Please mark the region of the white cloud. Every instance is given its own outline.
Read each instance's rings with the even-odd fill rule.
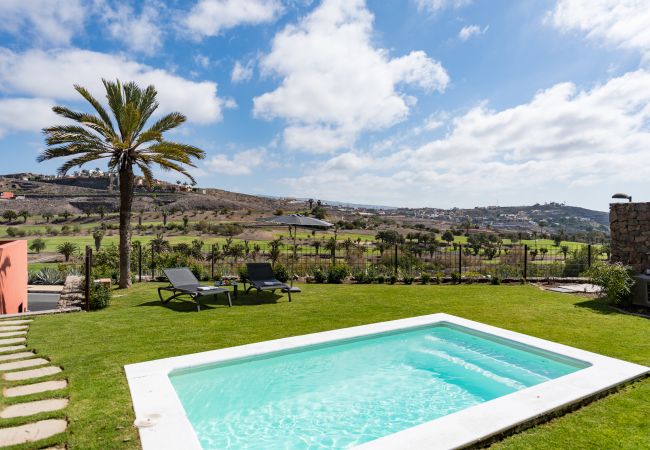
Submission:
[[[86,12],[81,0],[1,0],[0,5],[0,30],[21,37],[27,37],[35,40],[42,44],[55,45],[64,45],[70,42],[74,34],[82,29]]]
[[[111,36],[115,39],[123,43],[128,49],[149,55],[153,54],[162,47],[163,39],[163,32],[159,25],[159,10],[164,7],[162,4],[147,1],[143,3],[142,9],[139,16],[130,5],[122,3],[118,4],[116,8],[111,8],[108,4],[102,3],[102,7],[98,8],[98,15],[103,23],[107,23],[107,28]]]
[[[205,69],[209,67],[211,63],[210,58],[207,56],[200,54],[198,54],[194,56],[194,60],[196,64]]]
[[[436,13],[446,8],[459,8],[466,5],[470,4],[472,0],[415,0],[417,6],[419,11],[425,11],[431,13]]]
[[[217,96],[217,84],[209,81],[196,82],[185,79],[161,69],[157,69],[128,59],[124,56],[74,49],[50,51],[32,50],[21,53],[15,53],[9,50],[0,48],[0,92],[13,95],[23,95],[67,101],[75,101],[81,98],[73,88],[73,84],[79,84],[87,88],[97,97],[103,99],[105,93],[101,82],[101,78],[125,81],[134,81],[142,85],[153,84],[157,89],[161,112],[179,111],[187,115],[188,120],[199,123],[209,123],[219,121],[222,116],[223,100]],[[42,74],[48,74],[45,80]]]
[[[224,154],[217,154],[206,160],[205,165],[208,172],[219,173],[229,175],[247,175],[251,174],[253,168],[258,167],[264,160],[267,152],[263,149],[252,149],[233,154],[232,156]]]
[[[56,115],[52,112],[53,102],[47,99],[35,98],[10,98],[8,99],[0,99],[0,139],[9,132],[18,131],[36,131],[53,124],[57,119]]]
[[[483,103],[448,121],[450,130],[445,136],[422,145],[399,149],[390,153],[350,152],[339,155],[323,163],[324,171],[284,180],[299,195],[318,195],[322,197],[367,203],[445,206],[483,204],[496,199],[518,201],[522,198],[548,200],[564,200],[571,195],[581,196],[582,202],[602,206],[613,192],[618,191],[622,183],[645,183],[650,175],[650,166],[642,162],[650,160],[650,72],[639,69],[587,90],[579,90],[571,83],[561,83],[537,93],[530,102],[501,110],[491,110]]]
[[[200,0],[182,20],[189,31],[200,37],[219,35],[222,31],[241,25],[254,25],[274,21],[282,11],[282,4],[277,0]]]
[[[483,29],[477,25],[469,25],[465,26],[460,30],[458,35],[460,39],[464,41],[468,40],[471,36],[477,36],[483,34],[488,30],[489,26],[484,27]]]
[[[233,67],[231,74],[231,81],[234,83],[239,83],[248,81],[253,77],[254,60],[251,59],[244,63],[236,61]]]
[[[387,50],[375,48],[372,44],[373,15],[366,9],[364,0],[327,0],[296,24],[289,25],[274,37],[271,52],[260,60],[260,66],[264,75],[276,74],[282,78],[281,86],[254,99],[254,115],[265,119],[282,118],[289,123],[284,133],[285,145],[291,149],[300,149],[317,153],[330,152],[353,145],[358,135],[363,131],[384,129],[406,118],[415,99],[397,91],[397,84],[416,85],[428,91],[443,91],[449,82],[449,77],[442,66],[422,52],[416,51],[400,58],[390,59]]]
[[[644,0],[559,0],[554,10],[550,12],[547,18],[554,26],[564,31],[580,31],[585,33],[588,38],[603,40],[621,48],[636,50],[641,52],[645,58],[650,58],[650,4]]]

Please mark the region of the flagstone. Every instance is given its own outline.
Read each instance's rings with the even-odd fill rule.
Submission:
[[[10,405],[3,409],[0,413],[0,418],[6,419],[29,416],[41,413],[55,411],[65,408],[68,404],[68,399],[47,399],[45,400],[41,400]]]
[[[35,358],[33,359],[28,359],[20,361],[8,362],[0,364],[0,371],[8,371],[43,365],[49,363],[49,361],[43,358]]]
[[[0,347],[0,353],[13,352],[13,351],[25,349],[27,347],[24,345],[15,345],[17,346],[12,346]]]
[[[0,321],[0,326],[11,325],[22,325],[27,324],[32,322],[34,320],[28,319],[25,319],[21,320],[6,320]]]
[[[0,429],[0,446],[18,445],[33,442],[51,437],[65,431],[67,427],[67,420],[57,419],[49,419],[23,425]]]
[[[0,339],[0,345],[4,346],[6,345],[22,343],[26,341],[26,337],[22,337],[18,338]]]
[[[3,373],[3,378],[8,381],[14,381],[25,380],[47,376],[55,374],[62,372],[62,368],[55,366],[49,366],[41,368],[23,371]]]
[[[51,391],[60,390],[67,387],[67,380],[55,380],[53,381],[49,381],[7,388],[4,389],[4,393],[5,397],[15,397]]]
[[[27,331],[14,331],[10,332],[0,332],[0,338],[5,338],[14,337],[25,336],[27,333]]]
[[[36,356],[36,354],[32,352],[18,352],[20,353],[15,353],[3,355],[0,355],[0,362],[15,360],[19,359],[30,358]]]
[[[0,332],[20,331],[26,331],[30,328],[27,326],[4,326],[0,325]]]

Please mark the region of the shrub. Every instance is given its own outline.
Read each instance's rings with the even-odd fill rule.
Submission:
[[[31,250],[37,253],[39,253],[46,248],[46,244],[44,240],[40,238],[35,238],[37,239],[32,240],[29,247],[30,249]]]
[[[462,278],[461,279],[461,274],[458,272],[454,272],[452,273],[451,274],[451,279],[453,283],[460,283]]]
[[[111,297],[111,291],[110,287],[106,284],[102,283],[93,283],[91,286],[90,295],[90,299],[89,304],[91,310],[97,310],[102,309],[109,306]]]
[[[422,273],[420,278],[422,284],[427,284],[429,283],[431,279],[431,275],[425,272],[423,273]]]
[[[377,283],[381,284],[385,283],[385,276],[383,275],[378,275],[376,279]]]
[[[327,280],[327,276],[325,272],[322,268],[319,267],[314,269],[313,268],[312,275],[316,283],[323,283]]]
[[[608,300],[614,304],[626,303],[630,298],[634,281],[631,275],[631,269],[619,262],[614,264],[604,263],[600,263],[596,264],[589,269],[587,273],[592,283],[602,287]]]
[[[490,284],[495,285],[501,285],[501,278],[498,276],[492,276],[490,279]]]
[[[10,237],[24,237],[26,234],[25,230],[17,228],[18,227],[8,227],[6,230],[6,234]]]
[[[335,264],[330,267],[328,271],[327,278],[328,283],[338,284],[342,283],[345,278],[349,275],[349,269],[347,265],[341,264]]]
[[[408,285],[412,284],[414,280],[414,277],[407,275],[403,277],[403,282]]]
[[[392,285],[394,285],[397,281],[397,276],[395,275],[391,275],[388,279],[389,283]]]
[[[276,279],[281,282],[284,283],[288,281],[290,277],[290,275],[288,269],[284,266],[280,264],[277,264],[274,269],[274,274]]]
[[[357,270],[353,275],[355,281],[360,284],[367,284],[372,283],[373,280],[374,282],[374,276],[370,274],[363,270]]]
[[[198,280],[206,280],[208,279],[208,275],[206,270],[201,264],[195,263],[193,263],[189,265],[190,270]]]
[[[238,270],[239,277],[241,282],[244,282],[248,280],[248,273],[247,266],[241,266]]]

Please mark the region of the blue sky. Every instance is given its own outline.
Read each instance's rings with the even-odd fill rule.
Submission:
[[[178,110],[188,115],[188,123],[168,137],[202,147],[209,156],[193,170],[199,185],[259,194],[307,197],[372,204],[439,207],[525,204],[554,201],[605,210],[612,192],[625,191],[645,201],[650,168],[650,9],[640,1],[589,0],[523,1],[477,0],[313,0],[87,0],[3,0],[0,7],[0,172],[55,172],[57,162],[38,164],[34,160],[44,144],[39,129],[61,121],[50,112],[55,103],[85,109],[71,86],[77,82],[102,98],[101,77],[156,85],[163,113]],[[175,181],[178,176],[158,172],[159,177]]]

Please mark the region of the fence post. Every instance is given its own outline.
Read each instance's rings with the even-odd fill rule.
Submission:
[[[588,244],[588,254],[587,267],[590,268],[591,268],[592,260],[592,245],[590,244]]]
[[[528,246],[526,243],[524,246],[524,260],[523,279],[526,280],[527,278],[527,272],[528,252]]]
[[[215,266],[215,245],[217,245],[213,243],[211,249],[211,278],[214,282],[215,276],[214,272]]]
[[[92,257],[92,250],[90,246],[86,246],[85,261],[85,303],[86,311],[90,311],[90,300],[91,291]]]
[[[462,281],[462,251],[463,249],[462,244],[459,243],[458,247],[459,251],[458,268],[459,266],[459,285]]]
[[[152,240],[151,245],[151,280],[154,281],[155,279],[155,258],[154,243]]]
[[[138,243],[138,272],[139,282],[142,282],[142,244],[139,240]]]
[[[394,249],[394,274],[397,278],[398,274],[398,246],[396,242]]]

